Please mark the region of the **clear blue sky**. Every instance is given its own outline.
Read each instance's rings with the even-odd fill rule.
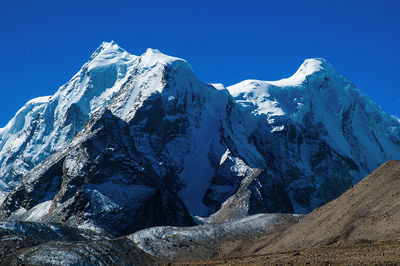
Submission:
[[[245,79],[275,80],[289,76],[294,73],[305,58],[316,57],[326,58],[340,72],[353,82],[387,112],[400,116],[399,80],[400,76],[400,0],[358,1],[309,1],[305,0],[245,1],[193,1],[144,1],[82,1],[0,0],[0,126],[4,126],[20,107],[31,98],[52,94],[75,74],[101,42],[113,40],[128,51],[140,55],[147,47],[156,48],[165,53],[183,58],[189,61],[198,77],[205,82],[219,82],[230,85]]]

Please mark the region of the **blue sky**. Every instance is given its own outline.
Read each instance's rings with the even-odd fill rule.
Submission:
[[[75,74],[101,42],[113,40],[132,54],[142,54],[147,47],[156,48],[165,53],[183,58],[189,61],[198,77],[205,82],[219,82],[230,85],[245,79],[277,80],[292,75],[306,57],[324,57],[340,72],[353,82],[387,112],[400,116],[399,74],[400,52],[400,1],[393,0],[365,1],[292,1],[288,0],[264,1],[210,1],[206,0],[198,1],[82,1],[44,1],[0,0],[0,49],[1,53],[0,74],[0,126],[4,126],[20,107],[31,98],[52,94]]]

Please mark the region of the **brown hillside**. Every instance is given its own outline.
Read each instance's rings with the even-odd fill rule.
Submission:
[[[348,243],[400,239],[400,161],[388,161],[382,165],[356,185],[338,198],[315,210],[305,217],[298,223],[286,230],[278,240],[271,243],[266,243],[258,242],[252,247],[247,247],[248,251],[254,252],[258,254],[263,254],[285,250],[321,246],[344,242]]]

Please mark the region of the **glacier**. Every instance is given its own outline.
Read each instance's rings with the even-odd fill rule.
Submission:
[[[307,59],[291,77],[276,81],[248,80],[226,87],[222,84],[208,84],[199,80],[186,60],[166,55],[155,49],[149,49],[140,56],[132,55],[113,42],[104,42],[74,76],[53,95],[32,100],[25,104],[0,132],[0,197],[4,202],[0,209],[2,219],[33,220],[41,222],[57,222],[109,232],[111,224],[103,222],[119,213],[137,222],[129,228],[113,231],[113,235],[120,235],[153,225],[188,225],[214,214],[225,206],[243,205],[244,215],[270,212],[307,213],[338,196],[386,160],[400,159],[400,123],[398,118],[387,114],[353,84],[340,74],[326,60],[319,58]],[[165,215],[171,218],[161,219],[164,224],[157,224],[155,217],[149,225],[145,220],[136,218],[151,201],[158,209],[145,215]],[[89,203],[90,208],[78,204]]]

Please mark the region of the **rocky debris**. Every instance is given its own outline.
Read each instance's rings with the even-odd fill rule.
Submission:
[[[260,255],[248,257],[244,257],[238,256],[234,258],[228,258],[209,260],[178,262],[173,263],[170,265],[225,265],[396,265],[399,263],[400,251],[400,240],[392,241],[363,243],[341,246],[334,246],[302,249],[283,252],[272,253],[265,255]]]
[[[12,247],[12,252],[7,252],[4,256],[0,256],[0,263],[3,265],[90,265],[145,265],[166,264],[165,260],[159,259],[147,254],[139,249],[130,241],[125,238],[119,238],[121,239],[96,241],[72,242],[67,242],[53,241],[42,243],[34,242],[35,240],[26,241],[24,244],[17,241],[13,241],[9,243],[2,241],[0,243],[0,252],[4,249]]]
[[[204,224],[192,227],[156,227],[145,229],[130,235],[126,237],[131,240],[140,248],[147,253],[159,258],[168,259],[172,261],[189,261],[224,256],[226,246],[230,244],[240,243],[244,243],[272,233],[297,223],[303,215],[285,214],[258,214],[240,219],[232,220],[221,223]]]

